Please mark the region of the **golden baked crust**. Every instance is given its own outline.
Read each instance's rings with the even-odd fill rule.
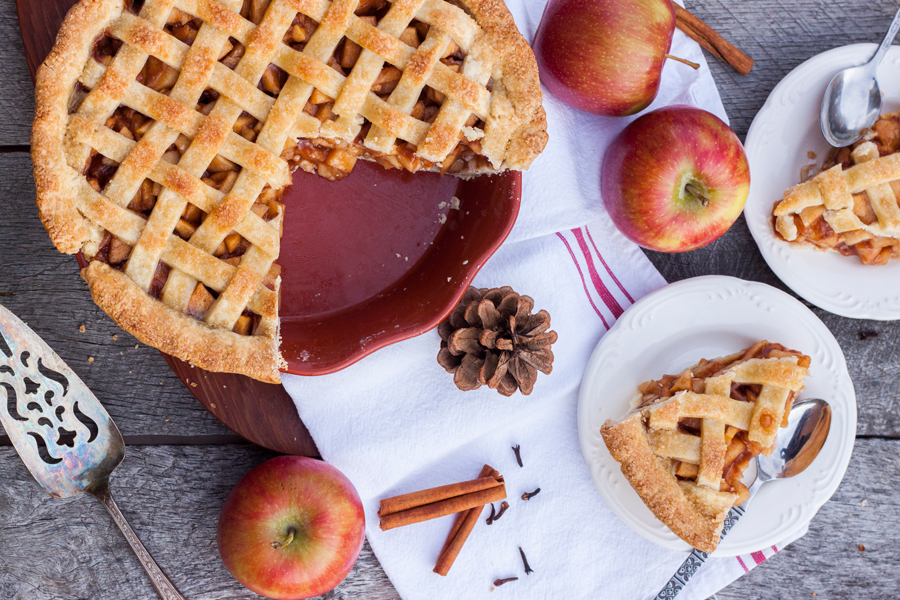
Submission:
[[[399,161],[409,170],[428,169],[464,176],[528,167],[546,143],[546,125],[534,56],[501,0],[476,0],[454,3],[438,0],[346,0],[176,0],[136,0],[136,6],[119,0],[81,0],[67,15],[53,49],[37,73],[32,149],[39,214],[55,246],[64,253],[82,252],[91,263],[82,273],[96,302],[124,328],[146,343],[209,370],[241,373],[267,381],[279,382],[278,323],[279,271],[277,267],[283,211],[277,198],[290,181],[289,164],[297,139],[313,140],[331,149],[319,169],[351,168],[356,158]],[[355,44],[358,51],[345,72],[337,60],[337,50]],[[410,113],[420,109],[427,88],[431,106],[428,122]],[[378,1],[385,7],[378,18],[356,16]],[[385,73],[396,69],[389,93],[376,86]],[[400,39],[416,23],[421,34]]]
[[[720,513],[706,514],[688,500],[682,488],[653,452],[647,440],[641,413],[635,412],[616,423],[609,421],[602,428],[604,440],[613,458],[621,464],[622,473],[655,516],[670,528],[673,532],[692,546],[708,552],[714,550],[717,545],[724,519],[732,504],[728,504]]]
[[[883,114],[866,135],[851,147],[835,149],[825,162],[820,172],[812,178],[787,190],[783,199],[775,203],[773,210],[773,226],[776,236],[795,245],[836,252],[846,256],[856,255],[864,265],[882,265],[900,256],[900,153],[900,112]]]
[[[151,299],[128,277],[121,272],[99,261],[93,261],[82,272],[95,303],[120,326],[142,342],[173,356],[189,356],[191,363],[198,367],[215,372],[234,372],[234,363],[243,364],[242,373],[255,379],[273,383],[280,382],[279,366],[281,362],[277,340],[261,336],[238,336],[229,331],[211,328],[199,320],[173,311],[157,300]]]
[[[743,503],[750,494],[740,479],[751,459],[774,448],[778,428],[784,425],[793,400],[803,388],[810,357],[763,340],[739,353],[710,361],[704,360],[682,373],[642,384],[633,409],[620,420],[607,420],[601,428],[601,434],[612,456],[621,466],[622,473],[655,516],[681,538],[694,547],[711,553],[717,546],[725,518],[731,507]]]
[[[505,162],[508,168],[515,170],[527,169],[535,158],[542,152],[548,140],[546,116],[542,103],[537,63],[532,50],[517,28],[511,14],[502,0],[460,0],[461,4],[471,12],[484,30],[488,48],[492,48],[499,56],[499,70],[503,75],[495,79],[495,85],[502,86],[509,101],[511,111],[515,116],[508,120],[513,124],[505,152]],[[504,105],[495,110],[506,109]]]

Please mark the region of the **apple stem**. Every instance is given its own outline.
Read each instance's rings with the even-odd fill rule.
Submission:
[[[271,546],[276,549],[289,545],[293,542],[296,532],[295,528],[290,527],[287,532],[287,537],[284,542],[280,542],[276,541],[271,543]]]
[[[696,70],[700,69],[700,64],[678,57],[667,54],[665,54],[665,58],[671,59],[689,66]]]
[[[710,201],[701,191],[697,186],[692,183],[685,183],[685,190],[690,194],[699,200],[704,207],[709,206]]]

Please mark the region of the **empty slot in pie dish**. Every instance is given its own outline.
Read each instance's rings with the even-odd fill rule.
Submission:
[[[279,369],[317,353],[314,345],[281,353],[281,308],[287,263],[278,263],[288,213],[327,201],[325,192],[303,195],[303,206],[289,206],[291,173],[314,174],[339,187],[363,160],[410,177],[418,171],[455,176],[447,201],[468,195],[459,179],[494,175],[478,186],[500,186],[490,195],[502,203],[486,234],[476,221],[435,214],[439,227],[417,226],[409,210],[422,202],[413,196],[404,209],[398,201],[397,220],[410,222],[408,238],[435,247],[445,228],[473,227],[484,242],[463,271],[439,259],[425,261],[423,251],[412,264],[447,269],[439,274],[453,283],[421,303],[436,311],[449,310],[468,280],[505,237],[518,206],[518,180],[507,172],[527,168],[547,142],[535,59],[501,0],[454,2],[443,0],[225,0],[147,0],[143,1],[83,0],[67,14],[54,48],[38,72],[32,150],[41,219],[59,251],[82,254],[89,264],[81,271],[96,302],[121,326],[142,341],[204,369],[240,373],[265,381],[279,382]],[[389,296],[408,276],[394,271],[347,292],[362,304],[372,295]],[[438,322],[442,314],[402,309],[418,316],[417,324],[391,322],[408,336]],[[335,189],[331,195],[355,194],[383,204],[385,196],[352,185]],[[315,260],[288,267],[308,284],[316,279]],[[291,316],[315,329],[306,301]],[[435,183],[421,192],[436,195],[450,184]],[[332,217],[359,218],[359,206]],[[288,227],[292,235],[303,236],[303,224]],[[301,345],[328,341],[304,336]],[[474,199],[468,208],[491,211]],[[392,248],[393,240],[371,255]]]

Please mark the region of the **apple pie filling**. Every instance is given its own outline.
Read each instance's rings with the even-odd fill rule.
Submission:
[[[338,180],[349,174],[358,159],[373,161],[388,169],[404,169],[408,171],[435,170],[444,173],[477,172],[489,167],[487,159],[481,155],[480,139],[483,135],[484,122],[472,114],[466,124],[466,135],[439,165],[416,156],[416,146],[399,139],[389,153],[379,152],[366,147],[363,142],[372,124],[366,120],[356,138],[351,141],[324,138],[302,139],[284,151],[290,165],[332,180]],[[348,75],[361,55],[362,47],[345,37],[339,44],[327,64],[342,75]],[[445,99],[444,94],[426,85],[410,115],[423,122],[432,123]],[[302,51],[310,34],[318,26],[311,18],[299,13],[282,41],[296,50]],[[303,110],[323,122],[337,119],[332,110],[335,100],[315,89]],[[386,101],[398,84],[402,75],[401,69],[389,64],[384,66],[372,86],[372,91]],[[390,6],[387,0],[361,0],[354,13],[374,27],[386,13]],[[400,36],[399,40],[416,49],[424,41],[430,26],[414,19]],[[278,93],[287,78],[287,74],[271,64],[259,86],[262,90],[273,95]],[[451,41],[440,59],[442,63],[455,72],[460,72],[465,57],[459,46]],[[249,4],[266,4],[265,0],[253,0]],[[487,89],[492,89],[489,81]]]
[[[398,139],[390,152],[379,152],[366,147],[363,142],[372,124],[366,120],[355,139],[351,141],[319,137],[288,142],[283,155],[292,167],[315,173],[332,181],[341,179],[350,173],[358,159],[374,161],[386,168],[411,171],[432,170],[445,174],[476,173],[491,167],[481,152],[480,140],[484,134],[484,122],[472,114],[468,119],[458,144],[439,165],[416,156],[415,145]],[[154,57],[149,57],[137,80],[158,92],[167,94],[177,80],[178,72]],[[169,16],[165,30],[189,46],[199,31],[201,20],[175,8]],[[295,50],[302,51],[319,24],[310,17],[298,12],[282,41]],[[361,55],[362,47],[346,37],[337,46],[334,54],[327,62],[328,66],[344,76],[348,75]],[[426,123],[432,123],[445,99],[444,94],[426,85],[411,112],[411,116]],[[304,108],[304,112],[323,122],[338,118],[332,111],[335,100],[315,88]],[[372,91],[386,101],[399,82],[402,72],[395,66],[386,63],[373,84]],[[374,27],[391,7],[387,0],[361,0],[354,13]],[[287,73],[274,65],[269,65],[258,83],[259,90],[276,97],[288,79]],[[93,58],[106,66],[122,43],[105,34],[95,44]],[[414,19],[400,36],[399,40],[416,49],[425,38],[430,26]],[[439,60],[454,72],[461,72],[465,55],[458,45],[451,41]],[[244,0],[240,15],[255,23],[261,22],[270,0]],[[232,70],[244,54],[244,47],[232,37],[218,60]],[[245,113],[242,117],[242,131],[235,127],[236,132],[253,141],[260,128],[256,119]],[[136,13],[141,9],[137,2],[129,9]],[[490,92],[491,81],[486,86]]]
[[[776,237],[782,240],[809,245],[822,250],[834,250],[845,256],[858,256],[863,265],[882,265],[894,258],[900,258],[900,239],[860,229],[836,232],[826,219],[828,211],[823,204],[806,207],[786,217],[773,214],[773,225]],[[881,116],[862,139],[850,146],[833,150],[826,159],[819,173],[824,173],[839,164],[844,171],[862,162],[900,152],[900,113],[890,113]],[[866,190],[853,195],[852,212],[865,227],[878,228],[879,216]],[[889,182],[895,205],[900,197],[900,179]],[[775,203],[773,213],[777,213],[783,199]],[[785,218],[790,219],[787,223],[783,222]]]
[[[663,401],[682,391],[689,391],[700,394],[705,393],[705,380],[716,376],[750,359],[797,357],[799,366],[808,368],[810,363],[809,357],[781,345],[762,341],[741,352],[713,360],[703,359],[695,366],[677,375],[666,375],[657,380],[648,381],[640,385],[636,408],[643,408]],[[727,449],[725,457],[721,491],[736,493],[738,498],[734,505],[741,505],[749,496],[748,489],[741,480],[745,471],[755,457],[761,454],[768,455],[772,450],[750,440],[747,432],[728,425],[725,431]],[[731,398],[745,402],[755,402],[762,386],[758,384],[731,383]],[[672,460],[673,475],[679,480],[692,481],[698,476],[699,464],[676,460]],[[700,438],[701,432],[701,420],[697,418],[680,418],[678,425],[679,432]],[[788,415],[797,393],[791,391],[787,398],[781,427],[786,426]],[[764,427],[772,427],[771,417],[763,414],[760,424]],[[768,418],[770,422],[763,422]]]

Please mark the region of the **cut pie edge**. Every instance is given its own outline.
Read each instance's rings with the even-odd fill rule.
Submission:
[[[80,185],[80,174],[68,165],[65,154],[69,97],[90,56],[91,44],[120,13],[124,5],[120,0],[83,0],[72,7],[64,20],[53,49],[38,70],[35,88],[35,116],[32,129],[31,143],[37,204],[41,220],[58,251],[74,255],[92,240],[91,221],[80,213],[73,199]],[[210,371],[242,374],[268,383],[281,383],[279,368],[286,365],[279,351],[280,340],[277,325],[273,334],[248,336],[212,327],[170,307],[146,293],[125,274],[99,261],[92,261],[81,271],[95,303],[123,329],[142,342],[170,355]],[[276,284],[276,299],[280,280]]]

